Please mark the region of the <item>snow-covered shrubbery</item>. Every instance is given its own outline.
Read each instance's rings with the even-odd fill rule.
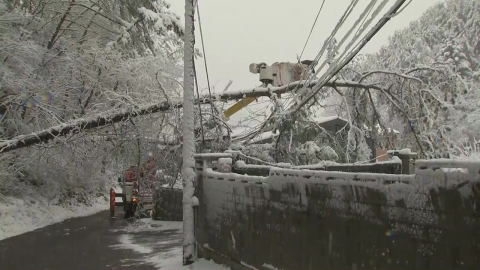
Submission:
[[[308,141],[300,146],[295,150],[299,155],[299,159],[301,160],[303,165],[312,164],[317,164],[321,161],[337,161],[339,157],[335,151],[332,147],[327,145],[323,145],[319,146],[319,145],[312,141]]]
[[[472,142],[465,142],[460,145],[456,148],[454,153],[451,158],[462,160],[480,161],[480,142],[474,139]]]

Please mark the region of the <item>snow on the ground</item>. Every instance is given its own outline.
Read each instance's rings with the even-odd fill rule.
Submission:
[[[116,248],[129,249],[133,250],[138,253],[144,254],[148,254],[154,251],[153,250],[152,248],[147,246],[138,244],[133,241],[133,235],[129,234],[122,234],[124,235],[120,235],[119,239],[118,239],[120,243],[119,245],[112,246],[112,248]]]
[[[132,224],[122,229],[115,231],[122,231],[127,233],[118,236],[118,244],[110,246],[110,248],[117,249],[125,249],[132,250],[137,253],[142,255],[141,261],[131,260],[123,260],[124,266],[132,266],[140,263],[145,264],[149,264],[161,270],[224,270],[228,270],[229,268],[204,259],[200,259],[191,265],[183,266],[182,246],[182,236],[183,222],[165,221],[157,221],[150,219],[141,219],[136,221]],[[143,237],[136,239],[137,234],[142,235],[142,232],[163,231],[167,230],[177,230],[177,234],[163,237],[163,241],[158,237],[153,236],[148,240]]]
[[[141,219],[137,220],[133,223],[126,226],[120,229],[113,229],[109,231],[116,232],[120,232],[135,233],[149,231],[173,230],[183,230],[183,223],[176,221],[156,221],[149,218],[144,218],[146,219]]]
[[[47,200],[40,197],[28,199],[23,199],[12,197],[4,197],[0,202],[0,240],[17,235],[40,228],[71,218],[91,215],[108,209],[109,205],[105,197],[100,197],[95,200],[90,202],[90,206],[82,204],[65,206],[49,205]]]
[[[190,270],[226,270],[230,269],[225,266],[217,264],[212,261],[201,259],[197,260],[194,264],[185,266],[183,266],[182,259],[182,248],[181,246],[170,250],[170,251],[164,253],[160,253],[147,259],[147,262],[162,270],[183,270],[181,269]]]

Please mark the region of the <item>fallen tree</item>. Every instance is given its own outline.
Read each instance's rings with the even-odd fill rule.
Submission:
[[[177,108],[182,108],[182,102],[165,102],[160,103],[138,106],[131,108],[120,109],[115,112],[104,112],[91,117],[77,119],[48,128],[40,131],[25,135],[20,135],[10,139],[0,142],[0,154],[17,149],[52,140],[59,136],[64,136],[72,132],[74,133],[83,130],[101,127],[111,124],[124,121],[134,117],[155,113],[168,111]],[[212,96],[211,101],[220,101],[238,100],[247,97],[258,97],[276,95],[280,95],[298,89],[306,83],[306,81],[300,81],[279,87],[258,87],[249,89],[229,91],[230,92]],[[351,81],[336,80],[336,81],[327,83],[325,87],[353,87],[367,89],[376,89],[381,90],[381,88],[375,85],[358,83]],[[194,103],[208,104],[210,101],[210,96],[203,96]],[[307,87],[314,86],[318,81],[310,81]]]
[[[26,135],[21,135],[8,140],[6,140],[0,143],[0,153],[4,153],[10,151],[30,146],[36,144],[54,139],[59,136],[64,136],[70,133],[74,133],[83,130],[105,126],[109,124],[120,122],[130,118],[169,110],[176,107],[175,105],[171,105],[164,101],[163,103],[143,106],[134,108],[122,109],[116,112],[104,113],[91,117],[76,119],[72,121],[51,127],[47,129]]]

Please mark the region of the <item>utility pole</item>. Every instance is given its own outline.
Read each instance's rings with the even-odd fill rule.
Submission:
[[[195,162],[193,156],[195,152],[194,135],[194,73],[194,45],[195,41],[194,28],[194,0],[185,0],[185,21],[184,44],[184,82],[183,86],[184,90],[183,95],[183,146],[182,150],[183,164],[182,173],[184,189],[183,190],[183,265],[188,265],[193,263],[196,258],[194,227],[194,211],[192,202],[192,198],[195,190],[194,183],[196,175],[194,170]]]

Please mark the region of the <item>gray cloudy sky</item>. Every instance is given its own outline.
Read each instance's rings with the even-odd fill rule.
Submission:
[[[248,67],[250,63],[296,62],[296,54],[300,55],[318,10],[322,4],[322,0],[302,0],[292,1],[270,0],[199,0],[200,11],[211,86],[215,84],[215,91],[221,91],[230,79],[234,81],[230,89],[248,88],[259,85],[258,74],[250,74]],[[352,0],[326,0],[314,30],[301,60],[314,58],[349,4]],[[407,8],[399,15],[390,20],[382,30],[367,44],[361,53],[368,53],[375,52],[388,41],[388,37],[396,31],[405,27],[413,20],[418,19],[427,8],[442,0],[413,0]],[[361,0],[336,37],[338,41],[348,30],[371,0]],[[184,0],[166,0],[172,4],[171,9],[184,19]],[[196,63],[200,88],[206,87],[205,71],[202,59]],[[251,113],[247,110],[243,110],[230,120],[237,121]],[[201,43],[197,19],[196,26],[196,47],[201,49]],[[396,1],[390,0],[386,7],[379,15],[383,15]],[[379,20],[380,16],[371,23],[370,28]],[[260,108],[266,104],[254,106]]]

